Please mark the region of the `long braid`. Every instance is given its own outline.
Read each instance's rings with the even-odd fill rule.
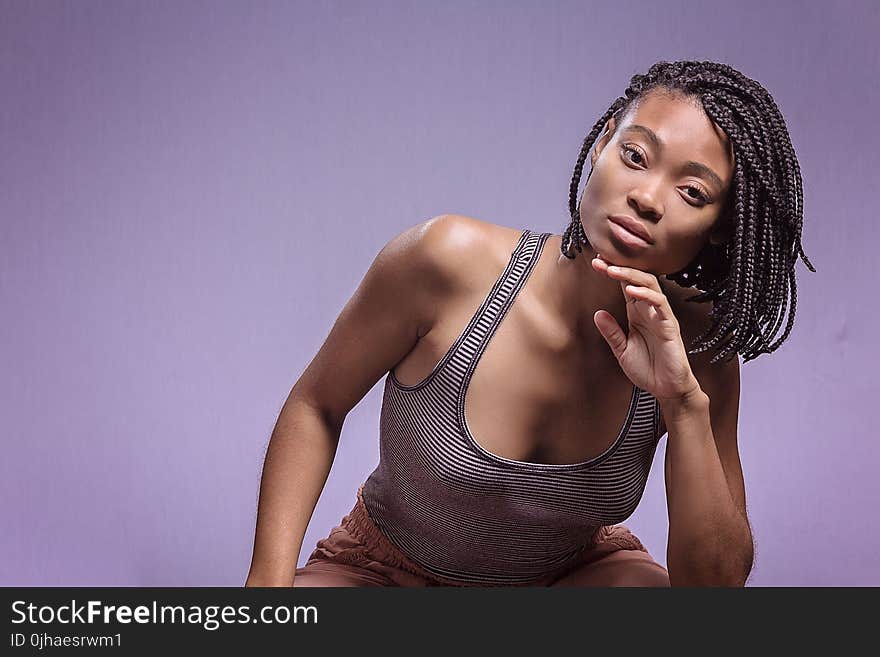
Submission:
[[[806,255],[801,242],[803,218],[803,188],[799,164],[783,116],[771,95],[763,86],[729,66],[718,62],[684,60],[672,62],[658,61],[644,74],[633,75],[626,90],[594,125],[582,144],[570,186],[569,201],[570,223],[563,234],[561,253],[572,260],[587,242],[578,211],[577,196],[584,164],[601,130],[612,116],[626,111],[649,91],[660,88],[699,99],[706,114],[726,133],[735,153],[733,177],[729,196],[719,220],[732,222],[732,236],[723,246],[707,245],[686,268],[665,277],[684,287],[695,287],[701,292],[687,299],[690,303],[713,302],[710,314],[711,326],[690,344],[689,355],[717,348],[711,362],[731,359],[739,352],[744,363],[776,350],[788,337],[793,326],[797,303],[795,268],[799,256],[810,271],[816,271]],[[786,317],[786,306],[789,311],[782,336],[772,341]]]
[[[630,102],[626,97],[619,97],[611,106],[600,119],[596,122],[584,141],[575,166],[572,180],[570,185],[569,210],[571,221],[562,236],[561,251],[569,259],[576,257],[573,247],[578,253],[582,253],[582,244],[588,243],[580,220],[577,201],[577,193],[584,164],[593,144],[607,121]]]

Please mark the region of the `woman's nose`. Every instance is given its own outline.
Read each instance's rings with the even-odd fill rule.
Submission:
[[[659,190],[657,185],[643,185],[638,188],[631,191],[628,196],[628,200],[630,204],[635,206],[639,213],[647,215],[652,215],[657,217],[662,216],[663,210],[659,200]]]

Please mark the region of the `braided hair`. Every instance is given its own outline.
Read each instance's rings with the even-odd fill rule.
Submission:
[[[587,242],[577,207],[577,193],[585,161],[599,133],[613,115],[625,112],[651,90],[659,89],[699,99],[706,114],[727,134],[735,153],[732,186],[719,221],[732,222],[731,238],[717,246],[710,242],[683,270],[665,276],[683,287],[695,287],[702,292],[687,299],[693,303],[714,301],[710,314],[711,326],[695,339],[687,353],[695,354],[717,347],[717,351],[711,362],[731,360],[739,352],[744,363],[776,350],[788,336],[793,326],[797,300],[795,266],[799,255],[811,272],[816,272],[801,246],[803,195],[800,168],[784,120],[773,98],[763,86],[727,65],[708,61],[657,61],[644,75],[633,75],[625,91],[598,120],[583,142],[570,187],[569,207],[571,222],[562,236],[561,253],[572,260]],[[784,319],[790,289],[791,297],[788,317],[782,337],[772,342]]]

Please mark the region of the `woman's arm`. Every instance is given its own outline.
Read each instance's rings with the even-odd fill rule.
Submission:
[[[669,526],[667,546],[667,565],[672,586],[743,586],[749,574],[753,558],[753,542],[745,508],[745,495],[742,472],[736,442],[736,421],[739,385],[738,359],[722,366],[711,383],[703,376],[700,389],[686,399],[663,401],[662,408],[668,431],[665,469]],[[712,398],[704,391],[703,386],[711,390]]]
[[[316,356],[293,387],[276,424],[268,448],[261,481],[253,555],[245,586],[292,586],[304,535],[331,468],[345,416],[375,384],[411,351],[420,338],[433,324],[439,303],[456,270],[461,268],[463,227],[454,215],[442,215],[417,225],[395,237],[378,254],[351,299],[346,304]]]
[[[661,412],[669,424],[665,468],[669,533],[667,543],[667,563],[673,586],[712,585],[743,586],[750,572],[754,557],[753,540],[746,508],[746,493],[738,445],[738,424],[741,382],[739,356],[727,362],[710,363],[714,350],[688,356],[693,373],[699,384],[701,394],[686,400],[661,402]],[[685,302],[694,290],[681,288],[674,284],[664,288],[680,319],[682,335],[688,344],[711,327],[710,304]]]
[[[738,586],[744,584],[752,564],[752,540],[745,509],[745,492],[737,445],[737,422],[740,383],[738,358],[712,366],[710,352],[688,355],[682,337],[690,344],[695,330],[702,332],[709,318],[708,304],[683,303],[683,290],[665,289],[654,274],[632,268],[611,266],[597,257],[592,262],[593,268],[620,282],[626,300],[628,332],[624,333],[614,317],[603,309],[594,314],[594,322],[630,380],[659,399],[667,430],[666,481],[669,522],[667,564],[672,586],[717,585]]]
[[[291,586],[304,535],[331,468],[338,442],[340,427],[332,424],[320,411],[292,394],[281,413],[270,441],[262,472],[254,546],[252,560],[245,586]]]

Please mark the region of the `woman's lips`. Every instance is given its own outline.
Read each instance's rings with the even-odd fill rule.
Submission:
[[[641,237],[631,232],[622,226],[609,219],[610,226],[612,235],[618,239],[616,240],[630,249],[641,250],[647,249],[651,245]]]

